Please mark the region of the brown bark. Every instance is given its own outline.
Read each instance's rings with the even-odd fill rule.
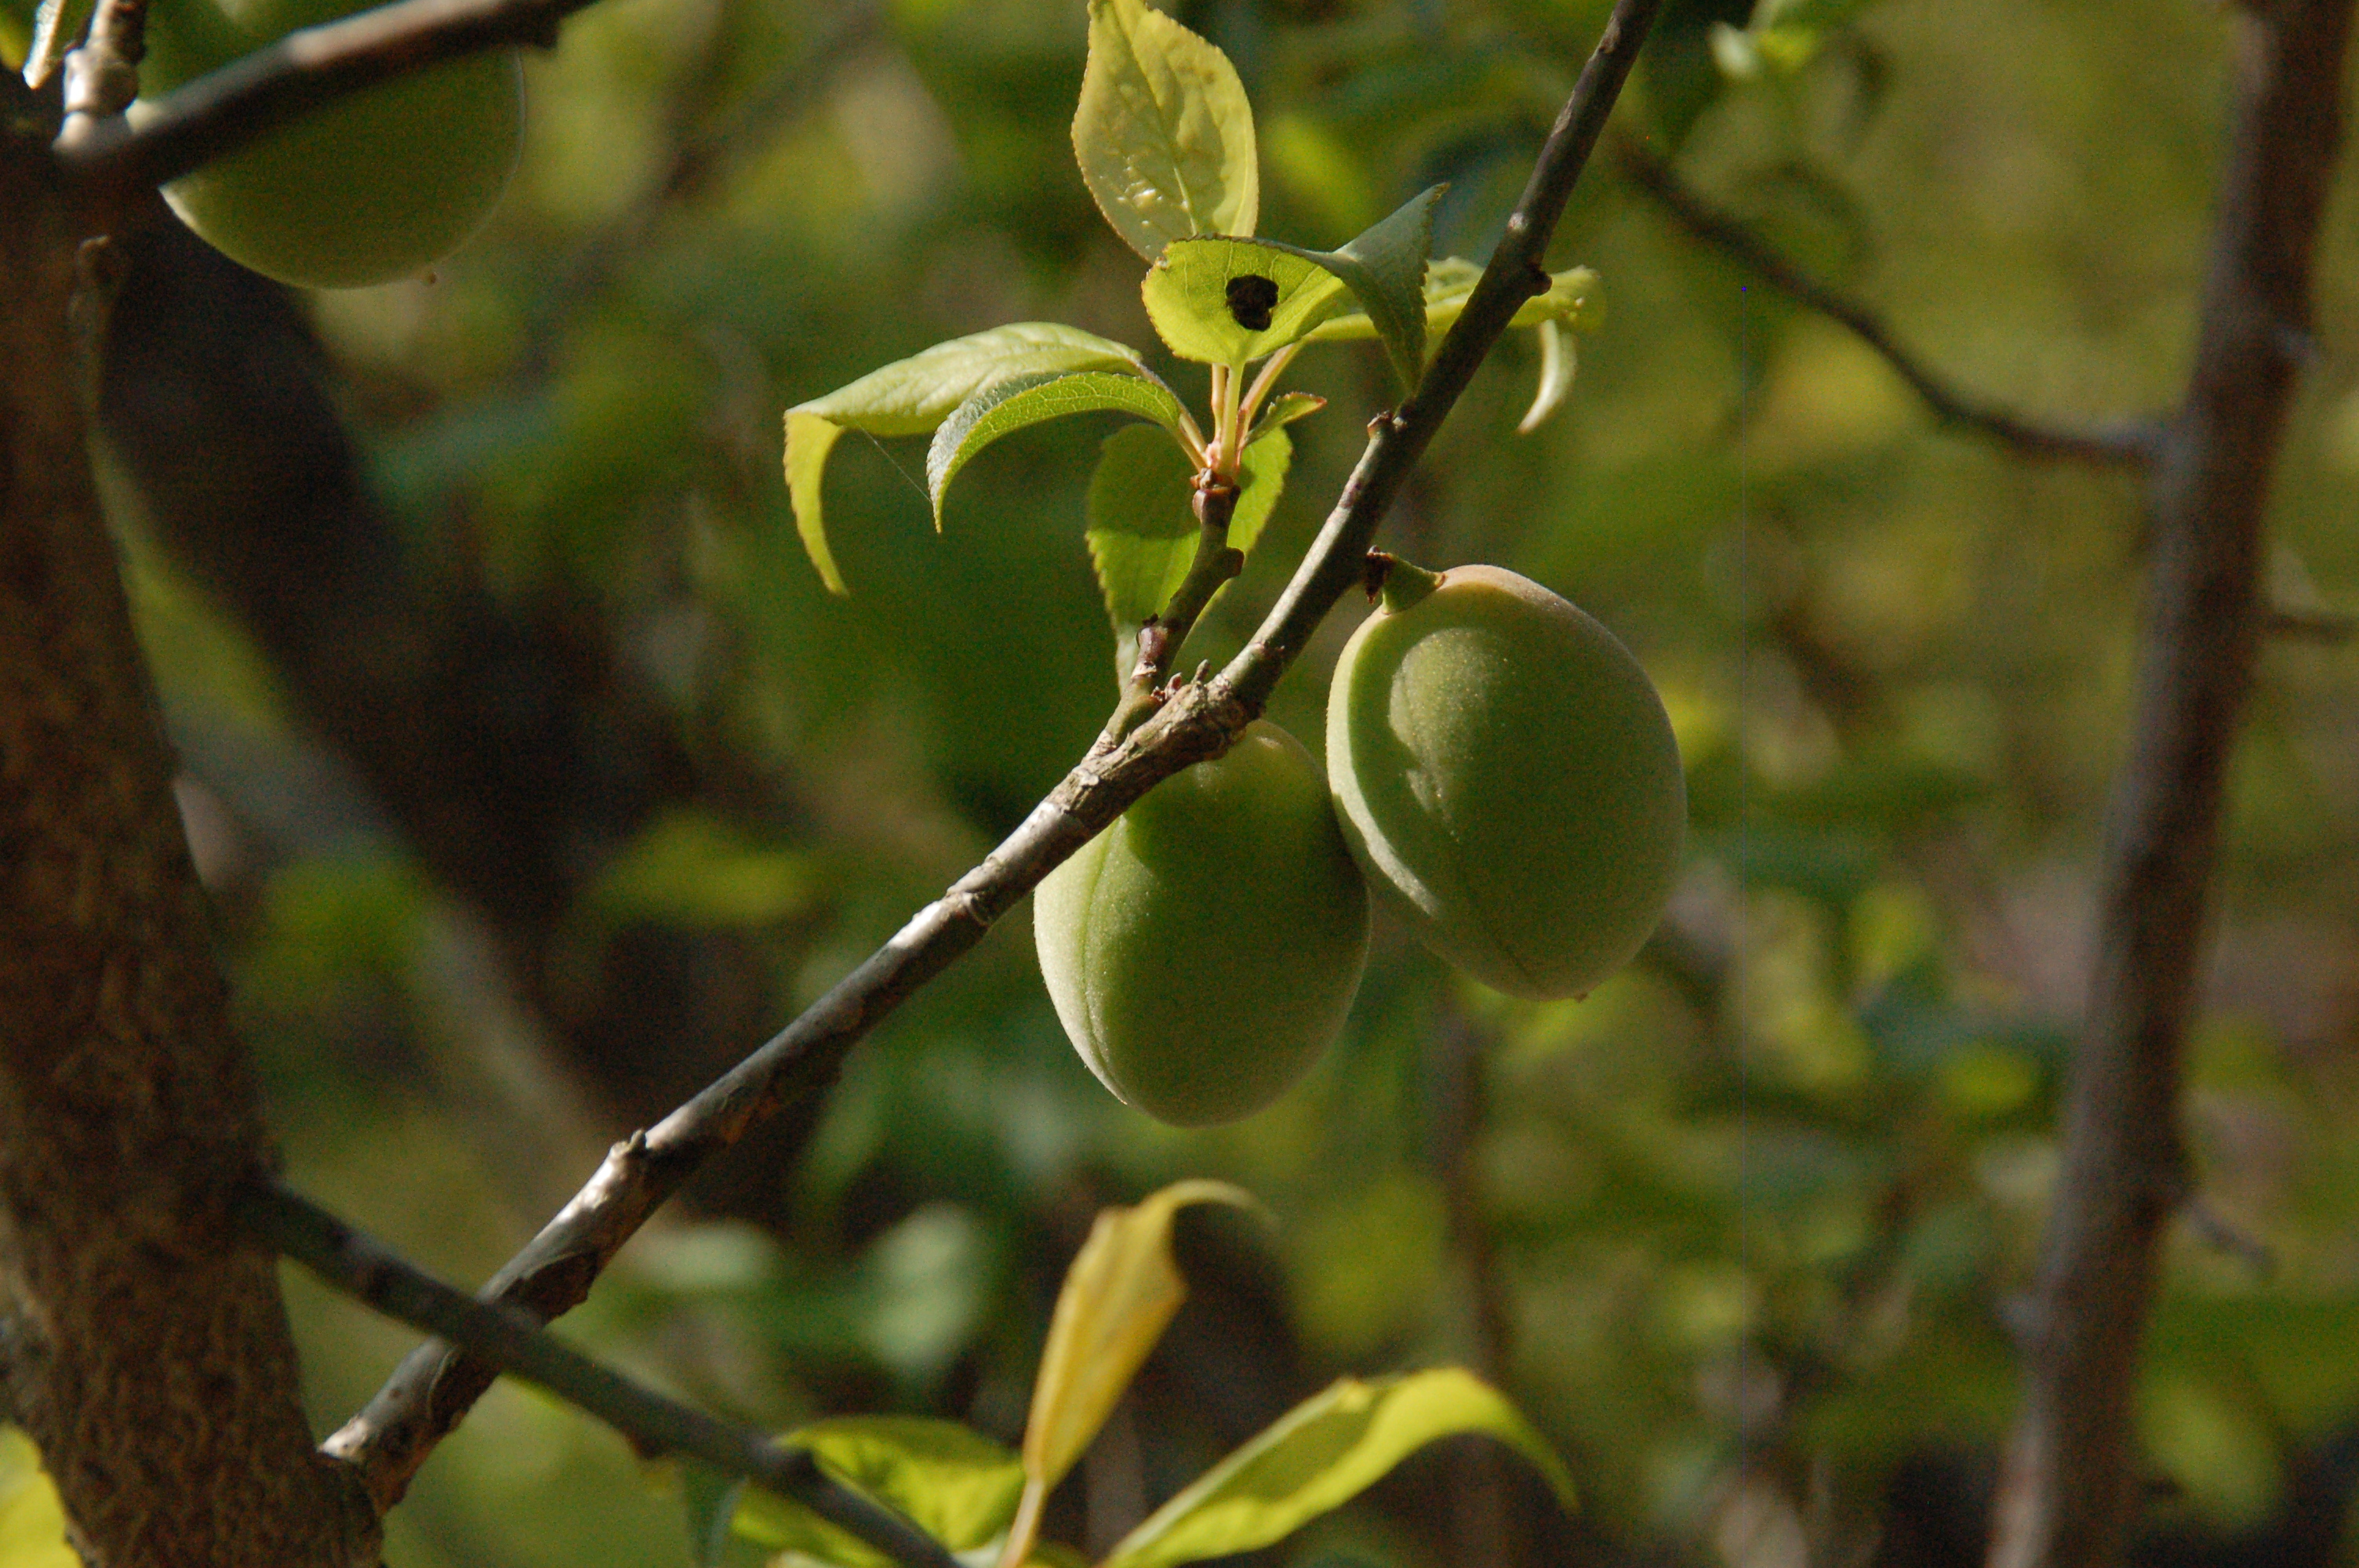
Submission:
[[[75,273],[73,237],[45,149],[21,127],[22,95],[0,87],[11,124],[0,132],[0,1290],[7,1400],[44,1452],[84,1556],[105,1568],[353,1563],[373,1559],[373,1523],[337,1469],[315,1455],[298,1400],[298,1372],[271,1258],[235,1235],[226,1205],[234,1183],[269,1159],[253,1083],[232,1029],[121,585],[88,471],[67,315]]]
[[[2099,946],[2088,1012],[2068,1088],[2063,1157],[2028,1343],[2026,1393],[2000,1489],[1990,1561],[1994,1568],[2094,1568],[2116,1559],[2132,1507],[2134,1392],[2138,1348],[2154,1294],[2162,1232],[2190,1185],[2178,1104],[2184,1037],[2218,837],[2226,769],[2264,617],[2256,596],[2269,481],[2309,326],[2311,255],[2339,145],[2351,0],[2277,0],[2243,14],[2235,115],[2188,398],[2167,435],[2149,499],[2154,546],[2148,613],[2130,752],[2115,781],[2101,892]]]

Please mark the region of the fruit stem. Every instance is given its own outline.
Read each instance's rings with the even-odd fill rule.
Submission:
[[[1380,598],[1386,612],[1399,613],[1419,602],[1440,585],[1441,576],[1383,551],[1370,550],[1363,581],[1371,599]]]

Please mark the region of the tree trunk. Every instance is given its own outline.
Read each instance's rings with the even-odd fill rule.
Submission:
[[[298,1399],[298,1370],[272,1260],[234,1233],[224,1200],[237,1181],[270,1160],[248,1065],[229,1024],[203,898],[186,852],[143,666],[88,469],[69,315],[75,277],[74,232],[24,93],[12,76],[0,89],[0,1360],[8,1404],[41,1448],[84,1558],[103,1568],[278,1568],[374,1563],[374,1521],[337,1468],[315,1454]]]

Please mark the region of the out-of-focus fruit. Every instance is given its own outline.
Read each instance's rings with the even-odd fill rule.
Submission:
[[[472,56],[395,81],[333,103],[166,187],[165,197],[194,232],[240,264],[282,281],[316,288],[380,284],[418,272],[458,245],[482,222],[504,189],[516,161],[522,135],[522,73],[512,50]],[[350,0],[153,0],[140,78],[145,94],[157,96],[304,27],[334,21],[365,7]]]

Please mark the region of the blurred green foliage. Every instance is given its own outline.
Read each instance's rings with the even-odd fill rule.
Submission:
[[[1336,1373],[1484,1360],[1572,1466],[1595,1530],[1702,1557],[1741,1476],[1815,1473],[1859,1509],[1908,1454],[1996,1440],[2012,1401],[2011,1310],[2027,1284],[2054,1161],[2053,1099],[2080,1000],[2104,787],[2120,754],[2142,553],[2136,483],[1938,429],[1874,353],[1687,240],[1602,159],[1573,200],[1550,265],[1596,266],[1609,310],[1557,422],[1517,439],[1532,351],[1509,342],[1440,436],[1384,542],[1429,565],[1494,559],[1562,590],[1624,636],[1662,687],[1690,768],[1693,847],[1671,922],[1635,968],[1577,1004],[1521,1005],[1477,990],[1384,928],[1347,1038],[1301,1088],[1240,1127],[1188,1135],[1152,1126],[1103,1094],[1059,1034],[1019,914],[855,1054],[794,1173],[780,1230],[671,1217],[634,1245],[569,1332],[649,1377],[777,1428],[842,1410],[950,1415],[1014,1441],[1055,1281],[1093,1208],[1183,1175],[1237,1181],[1274,1212],[1277,1315],[1177,1336],[1165,1359],[1279,1344],[1287,1403]],[[1082,63],[1082,7],[1024,0],[783,5],[766,0],[603,0],[531,67],[527,161],[489,230],[424,279],[314,301],[375,481],[419,563],[514,604],[581,606],[666,701],[688,748],[767,806],[666,816],[589,878],[573,925],[648,919],[754,932],[778,1022],[815,997],[1014,825],[1087,744],[1114,697],[1109,633],[1083,543],[1086,479],[1109,427],[1088,419],[1023,433],[977,459],[937,537],[914,444],[846,439],[830,473],[832,532],[852,597],[831,599],[801,554],[778,472],[778,412],[935,341],[1017,319],[1059,319],[1151,349],[1135,258],[1097,219],[1066,142]],[[2226,13],[2190,6],[1770,5],[1675,4],[1621,123],[1799,262],[1869,302],[1958,384],[2064,423],[2164,410],[2186,372],[2232,50]],[[150,548],[131,555],[241,1006],[296,1182],[448,1276],[480,1281],[589,1168],[602,1137],[484,1015],[481,977],[448,960],[451,903],[318,756],[237,628]],[[2150,1465],[2215,1530],[2263,1519],[2283,1498],[2287,1454],[2359,1410],[2359,659],[2351,643],[2273,642],[2239,759],[2188,1098],[2205,1223],[2175,1235],[2142,1410]],[[1441,179],[1436,252],[1482,255],[1605,10],[1590,0],[1192,0],[1176,10],[1235,59],[1263,124],[1263,233],[1326,247]],[[686,1563],[678,1504],[640,1481],[622,1444],[534,1396],[499,1389],[428,1467],[388,1538],[401,1568]],[[2293,609],[2359,605],[2359,397],[2343,349],[2359,325],[2359,231],[2340,223],[2319,263],[2324,364],[2307,378],[2276,485],[2271,587]],[[1188,662],[1234,649],[1306,542],[1392,385],[1378,347],[1307,355],[1297,381],[1332,404],[1296,427],[1293,476],[1245,577],[1212,607]],[[331,1426],[369,1394],[408,1337],[289,1279],[317,1419]],[[1446,1511],[1383,1489],[1277,1562],[1375,1565],[1458,1562]],[[1190,1404],[1070,1486],[1153,1507],[1223,1447],[1214,1402]],[[1279,693],[1271,717],[1309,738],[1349,605]],[[39,1557],[11,1492],[0,1503],[0,1563]],[[712,163],[678,195],[662,187],[682,147]],[[1201,375],[1153,350],[1158,371],[1201,403]]]

